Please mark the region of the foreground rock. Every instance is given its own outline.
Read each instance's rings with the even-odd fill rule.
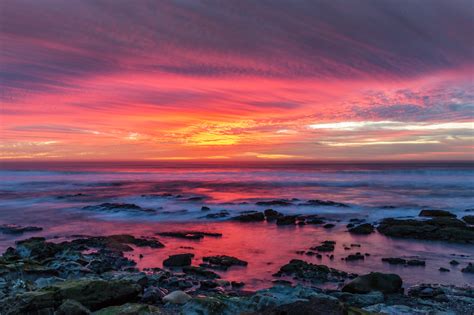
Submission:
[[[134,303],[128,303],[122,305],[116,306],[112,306],[105,308],[93,313],[95,315],[143,315],[162,314],[160,308],[151,305]]]
[[[36,232],[44,230],[42,229],[44,228],[33,226],[22,226],[11,224],[3,224],[5,225],[0,225],[0,232],[4,234],[21,234],[29,232]]]
[[[470,227],[464,222],[455,218],[445,217],[437,217],[429,220],[399,219],[390,218],[382,220],[377,229],[382,234],[394,237],[420,239],[448,241],[462,243],[474,243],[474,227]]]
[[[466,216],[462,217],[462,218],[465,222],[469,224],[474,225],[474,215],[470,215]]]
[[[402,279],[398,275],[394,274],[387,274],[376,272],[360,276],[359,276],[344,286],[342,289],[343,292],[362,294],[368,293],[374,291],[379,291],[383,293],[398,293],[402,291]]]

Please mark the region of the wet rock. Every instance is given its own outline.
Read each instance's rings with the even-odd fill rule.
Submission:
[[[150,304],[156,304],[161,302],[163,297],[168,293],[167,291],[161,288],[155,286],[151,286],[146,288],[145,289],[142,296],[140,301],[143,303]]]
[[[172,232],[160,232],[156,234],[162,236],[171,237],[185,239],[193,239],[191,240],[201,239],[205,237],[205,236],[212,237],[220,237],[223,235],[220,233],[207,232],[189,231],[176,231]]]
[[[287,264],[281,267],[280,270],[273,276],[291,275],[298,279],[303,280],[308,280],[314,282],[341,281],[354,276],[345,272],[322,265],[311,264],[301,260],[293,259]]]
[[[187,267],[183,267],[183,272],[187,274],[193,275],[199,277],[207,279],[216,279],[220,278],[220,276],[214,272],[204,269],[206,268],[201,267],[189,266],[185,266]]]
[[[209,219],[214,219],[226,217],[230,215],[230,213],[226,210],[222,210],[216,213],[212,213],[208,214],[207,215],[203,217]]]
[[[91,314],[90,310],[85,307],[85,306],[78,302],[77,301],[68,299],[63,302],[59,307],[55,314],[56,315],[86,315]]]
[[[467,226],[465,222],[454,218],[446,217],[437,217],[429,220],[397,219],[390,218],[382,220],[377,229],[381,234],[394,237],[420,239],[435,240],[439,240],[464,243],[474,243],[474,228]]]
[[[328,229],[335,227],[335,225],[336,224],[328,223],[324,225],[323,224],[323,228]]]
[[[69,242],[60,243],[61,247],[66,247],[78,249],[82,248],[87,248],[106,249],[112,251],[131,251],[134,249],[128,245],[134,245],[138,247],[142,247],[161,248],[165,246],[162,243],[155,239],[149,238],[137,238],[131,235],[123,234],[118,235],[102,236],[97,236],[84,238],[80,238]]]
[[[321,200],[315,199],[313,200],[309,200],[304,203],[299,204],[299,205],[306,206],[323,206],[342,207],[349,207],[348,205],[341,203],[328,200]]]
[[[231,219],[236,220],[242,222],[255,222],[264,221],[265,219],[265,217],[263,213],[259,212],[251,212],[253,213],[248,213],[242,214]]]
[[[407,265],[410,266],[425,266],[425,261],[421,260],[413,259],[411,260],[407,260]]]
[[[162,314],[160,308],[151,305],[134,303],[126,303],[126,304],[104,308],[94,313],[94,315],[143,315]]]
[[[346,292],[337,292],[330,294],[337,298],[341,301],[348,305],[359,307],[364,307],[384,302],[384,296],[382,292],[378,291],[375,291],[364,294],[354,294]]]
[[[42,229],[44,228],[33,226],[23,226],[11,224],[3,224],[5,225],[0,225],[0,233],[7,234],[21,234],[29,232],[36,232],[44,230]]]
[[[53,256],[61,250],[62,250],[62,247],[56,244],[52,243],[46,242],[45,238],[41,237],[33,237],[28,239],[16,242],[16,253],[22,257],[31,259],[42,260]]]
[[[219,255],[215,256],[209,256],[203,257],[203,261],[208,263],[212,265],[222,266],[227,268],[233,266],[247,266],[248,262],[244,261],[232,256],[222,255]]]
[[[135,204],[119,203],[101,203],[103,204],[86,206],[82,208],[83,210],[101,212],[117,213],[122,212],[139,213],[152,214],[156,212],[155,210],[151,209],[146,209],[139,206]]]
[[[348,261],[364,260],[365,258],[365,256],[360,253],[354,253],[356,254],[351,254],[346,257],[345,260]]]
[[[184,292],[184,291],[176,290],[178,291],[174,291],[163,297],[163,302],[167,303],[176,304],[186,304],[190,299],[191,301],[191,296]]]
[[[293,215],[289,215],[285,216],[281,216],[277,218],[276,223],[278,225],[293,225],[297,222],[296,221],[297,216]]]
[[[386,262],[393,265],[398,265],[417,266],[425,266],[425,261],[421,260],[414,259],[410,260],[405,259],[401,258],[382,258],[381,260],[384,262]]]
[[[201,211],[210,211],[211,209],[210,208],[206,206],[202,206],[201,209]]]
[[[321,245],[309,248],[312,250],[316,250],[322,252],[329,252],[334,251],[335,246],[335,242],[333,241],[325,241],[321,243]]]
[[[456,215],[448,211],[444,210],[439,210],[425,209],[420,211],[419,216],[424,217],[448,217],[455,218],[456,216]]]
[[[319,224],[323,224],[326,222],[321,218],[309,218],[305,220],[306,224],[315,224],[315,225]]]
[[[372,224],[368,223],[364,223],[364,224],[359,225],[349,229],[349,232],[353,234],[358,234],[365,235],[370,234],[374,232],[374,227]]]
[[[473,263],[469,263],[466,267],[461,270],[462,272],[467,273],[474,273],[474,265]]]
[[[439,270],[441,272],[450,272],[450,270],[446,268],[442,267],[440,267]]]
[[[356,278],[344,286],[342,289],[343,292],[362,294],[368,293],[372,291],[379,291],[383,293],[397,293],[401,292],[402,288],[402,279],[398,275],[394,274],[388,274],[375,272],[360,276]]]
[[[455,260],[451,260],[450,263],[450,264],[454,266],[459,265],[459,262]]]
[[[195,255],[191,253],[185,253],[183,254],[178,254],[169,256],[168,258],[163,261],[163,266],[168,267],[179,267],[190,266],[192,261],[193,256]]]
[[[279,315],[283,314],[288,315],[312,315],[316,314],[335,315],[341,315],[345,314],[343,305],[336,299],[329,296],[326,296],[321,294],[321,295],[310,298],[309,301],[298,301],[291,303],[282,305],[272,308],[264,310],[257,314],[268,315]]]
[[[256,205],[259,206],[289,206],[293,204],[291,200],[281,199],[278,200],[264,201],[262,201],[256,202]]]
[[[267,221],[270,221],[275,220],[282,215],[281,213],[272,209],[266,209],[264,212],[264,216],[265,216]]]
[[[462,217],[462,218],[465,222],[469,224],[474,225],[474,215],[470,215],[466,216]]]

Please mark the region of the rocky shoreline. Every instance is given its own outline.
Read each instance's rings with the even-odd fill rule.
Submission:
[[[359,275],[298,259],[298,254],[333,260],[336,241],[327,240],[297,253],[273,275],[273,287],[250,292],[242,281],[226,281],[219,273],[248,267],[248,261],[228,255],[204,256],[198,265],[194,265],[192,247],[185,247],[189,252],[172,254],[152,268],[138,269],[135,261],[125,254],[140,248],[162,249],[165,245],[156,237],[200,241],[209,238],[222,238],[223,233],[192,231],[157,232],[155,236],[141,237],[125,234],[101,236],[74,235],[69,241],[57,242],[40,237],[33,237],[18,241],[15,247],[8,248],[0,259],[0,314],[231,314],[433,314],[437,313],[456,314],[470,314],[474,306],[474,288],[432,284],[421,284],[405,289],[402,280],[397,274],[374,272]],[[471,215],[458,219],[451,213],[441,210],[421,210],[419,219],[388,219],[370,223],[360,219],[349,220],[346,232],[357,235],[381,234],[391,237],[436,240],[459,243],[474,243]],[[340,224],[315,215],[286,215],[271,209],[262,212],[254,211],[242,213],[230,219],[241,224],[266,221],[278,225],[322,225],[333,225]],[[424,266],[426,261],[397,257],[383,257],[382,263],[411,267]],[[0,227],[1,233],[18,235],[40,231],[42,228],[32,226],[4,225]],[[336,259],[363,260],[371,254],[357,252]],[[460,265],[461,272],[474,273],[474,264]],[[360,248],[360,244],[345,244],[345,249]],[[126,211],[135,210],[133,206],[125,205]],[[439,272],[450,272],[448,268],[441,267]],[[297,200],[278,200],[278,204]],[[451,260],[451,267],[460,263],[455,260]]]

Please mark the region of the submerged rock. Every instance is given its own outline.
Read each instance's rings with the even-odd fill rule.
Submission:
[[[232,266],[247,266],[248,262],[244,261],[232,256],[222,255],[218,255],[216,256],[209,256],[203,257],[203,261],[208,263],[212,265],[215,265],[225,267],[225,269]]]
[[[189,266],[191,265],[192,259],[195,255],[191,253],[185,253],[183,254],[178,254],[169,256],[168,258],[163,261],[163,266],[170,267],[180,267]]]
[[[285,216],[281,216],[276,219],[276,224],[279,225],[295,225],[297,217],[296,215],[287,215]]]
[[[219,279],[220,277],[219,275],[212,271],[206,270],[205,268],[201,267],[189,266],[185,266],[187,267],[183,267],[183,272],[187,274],[194,275],[201,278],[210,279]]]
[[[353,234],[358,234],[365,235],[373,233],[375,228],[374,227],[372,224],[368,223],[364,223],[357,226],[353,227],[349,229],[349,232]]]
[[[201,239],[205,237],[205,236],[212,237],[222,237],[221,233],[208,232],[188,231],[176,231],[172,232],[161,232],[157,233],[157,235],[170,237],[186,239]]]
[[[335,241],[325,241],[321,243],[321,245],[309,248],[312,250],[316,250],[322,252],[329,252],[334,251],[335,245]]]
[[[343,207],[349,207],[348,205],[341,203],[328,200],[321,200],[315,199],[313,200],[308,200],[304,203],[299,204],[299,205],[306,206],[324,206]]]
[[[393,265],[398,265],[417,266],[425,266],[425,261],[421,260],[414,259],[410,260],[405,259],[396,257],[397,258],[382,258],[381,260],[384,262],[386,262]]]
[[[22,234],[28,232],[36,232],[44,230],[42,229],[44,228],[33,226],[23,226],[11,224],[3,224],[5,225],[0,225],[0,232],[4,234]]]
[[[402,280],[399,275],[393,274],[388,274],[376,272],[373,272],[365,275],[359,276],[347,284],[342,288],[342,291],[345,292],[361,294],[368,293],[372,291],[379,291],[383,293],[398,293],[402,291]]]
[[[448,211],[444,210],[439,210],[425,209],[420,211],[419,216],[426,217],[450,217],[455,218],[456,216],[456,215]]]
[[[253,222],[264,221],[265,219],[265,217],[263,213],[259,212],[254,212],[250,213],[247,213],[241,214],[238,216],[231,218],[234,220],[236,220],[242,222]]]
[[[376,229],[383,235],[395,237],[434,240],[440,240],[464,243],[474,243],[474,227],[467,226],[465,222],[454,218],[446,217],[437,217],[429,220],[399,219],[389,218],[383,220]]]
[[[135,204],[119,203],[101,203],[103,204],[86,206],[81,209],[89,211],[108,212],[115,213],[120,212],[141,213],[145,213],[149,214],[157,212],[153,209],[146,209],[139,206]]]

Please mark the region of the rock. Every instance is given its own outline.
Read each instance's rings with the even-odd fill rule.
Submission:
[[[349,305],[359,307],[364,307],[384,302],[384,296],[382,292],[378,291],[375,291],[364,294],[354,294],[346,292],[336,292],[330,295],[337,297],[341,301]]]
[[[211,209],[210,208],[206,206],[202,206],[201,209],[201,211],[210,211]]]
[[[206,268],[201,267],[189,266],[185,266],[187,267],[183,267],[183,272],[187,274],[193,275],[207,279],[216,279],[220,278],[220,276],[214,272],[204,269]]]
[[[236,220],[242,222],[253,222],[264,221],[265,219],[265,217],[263,213],[259,212],[251,212],[253,213],[248,213],[242,214],[231,219]]]
[[[203,218],[214,219],[221,218],[229,216],[231,214],[226,210],[222,210],[216,213],[212,213],[208,214]]]
[[[130,303],[126,303],[126,304],[104,308],[94,313],[94,315],[153,315],[163,314],[162,313],[159,307],[145,304]]]
[[[321,218],[310,218],[305,221],[307,225],[308,224],[315,224],[315,225],[319,224],[323,224],[326,222]]]
[[[349,206],[345,204],[327,200],[326,201],[322,200],[314,199],[316,200],[309,200],[304,203],[299,204],[299,205],[306,206],[324,206],[343,207],[349,207]]]
[[[283,199],[279,199],[281,200],[262,201],[256,202],[256,205],[259,206],[288,206],[292,205],[292,201]]]
[[[358,253],[348,255],[345,259],[346,261],[350,261],[363,260],[365,259],[365,256],[358,252]]]
[[[293,215],[289,215],[285,216],[281,216],[277,218],[276,223],[278,225],[293,225],[297,222],[296,221],[297,216]]]
[[[54,283],[61,282],[65,281],[65,279],[57,277],[50,277],[46,278],[44,277],[40,277],[34,281],[36,287],[39,288],[47,287],[53,285]]]
[[[33,237],[28,239],[16,242],[16,251],[21,257],[26,258],[41,260],[52,257],[57,253],[62,250],[62,247],[56,244],[46,242],[45,238],[41,237]]]
[[[292,275],[297,279],[304,280],[309,280],[313,282],[320,283],[330,281],[342,281],[348,278],[354,277],[354,275],[335,269],[322,265],[311,264],[301,260],[293,259],[287,264],[281,267],[280,270],[273,276]]]
[[[11,224],[3,224],[5,225],[0,225],[0,232],[4,234],[22,234],[28,232],[36,232],[44,230],[42,229],[44,228],[33,226],[22,226]]]
[[[140,301],[144,303],[151,304],[156,304],[161,302],[163,297],[168,293],[164,290],[158,287],[154,286],[150,286],[145,289],[142,296]]]
[[[382,258],[381,260],[390,264],[397,265],[419,266],[425,266],[425,261],[413,259],[414,260],[408,260],[401,258]]]
[[[462,272],[467,273],[474,273],[474,265],[473,263],[469,263],[466,267],[461,270]]]
[[[107,212],[114,213],[124,212],[137,213],[152,214],[156,212],[155,210],[151,209],[145,209],[135,204],[117,203],[101,203],[103,204],[86,206],[81,209],[89,211]]]
[[[335,225],[336,224],[328,223],[324,225],[323,224],[323,228],[328,229],[335,227]]]
[[[469,224],[474,225],[474,215],[468,215],[461,218],[465,221],[465,222]]]
[[[455,260],[451,260],[450,263],[451,265],[456,266],[454,265],[459,265],[459,262]]]
[[[398,275],[394,274],[386,274],[377,272],[373,272],[365,275],[359,276],[344,286],[342,289],[343,292],[362,294],[368,293],[372,291],[379,291],[383,293],[398,293],[402,291],[402,279]]]
[[[408,260],[407,263],[408,266],[425,266],[425,261],[421,260],[414,259],[412,260]]]
[[[195,240],[197,239],[201,239],[207,236],[210,237],[222,237],[222,233],[207,232],[187,231],[176,231],[174,232],[161,232],[157,233],[157,235],[169,237],[179,238],[186,239],[191,239]]]
[[[333,241],[325,241],[321,243],[321,245],[309,248],[312,250],[316,250],[322,252],[329,252],[334,251],[335,246],[334,248],[335,242]]]
[[[208,263],[212,265],[216,265],[225,267],[238,266],[247,266],[248,262],[244,261],[232,256],[222,255],[219,255],[215,256],[209,256],[203,257],[203,261]]]
[[[329,296],[320,295],[320,296],[311,297],[309,301],[298,301],[291,303],[282,305],[259,312],[258,314],[267,315],[312,315],[316,314],[333,315],[341,315],[345,314],[343,305],[336,299],[332,298]]]
[[[184,292],[179,290],[175,291],[174,291],[163,297],[163,302],[167,303],[176,304],[186,304],[190,299],[191,301],[191,296]]]
[[[281,213],[272,209],[266,209],[264,212],[264,214],[266,218],[267,221],[275,220],[282,215]]]
[[[191,265],[192,259],[195,255],[191,253],[185,253],[183,254],[178,254],[169,256],[168,258],[163,261],[163,266],[170,267],[178,267],[189,266]]]
[[[55,313],[55,315],[84,315],[91,314],[91,313],[85,306],[78,302],[77,301],[68,299],[63,302]]]
[[[377,229],[383,235],[395,237],[419,239],[436,240],[464,243],[474,243],[474,228],[467,226],[465,222],[454,218],[446,217],[437,217],[429,220],[397,219],[390,218],[382,220]]]
[[[374,227],[372,224],[368,223],[364,223],[364,224],[359,225],[349,229],[349,232],[353,234],[360,234],[364,235],[373,233],[374,231]]]
[[[102,236],[98,236],[83,238],[79,238],[74,240],[70,242],[66,242],[59,244],[63,247],[81,249],[81,245],[83,247],[105,249],[112,251],[133,251],[133,248],[127,244],[138,246],[136,247],[142,247],[161,248],[165,246],[162,243],[155,239],[149,238],[138,238],[131,235],[125,234],[117,234],[119,235]]]
[[[456,215],[448,211],[444,210],[437,210],[425,209],[420,211],[419,216],[426,217],[448,217],[455,218],[456,216]]]
[[[450,270],[446,268],[442,267],[440,267],[439,270],[441,272],[450,272]]]

